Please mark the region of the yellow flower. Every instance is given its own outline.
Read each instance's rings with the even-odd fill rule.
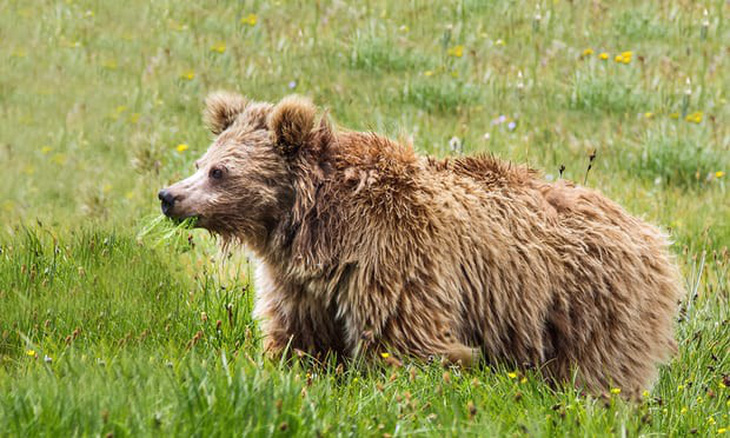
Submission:
[[[523,377],[520,381],[521,384],[524,384],[528,382],[528,381],[527,377]]]
[[[249,14],[241,18],[240,22],[245,25],[254,26],[257,24],[257,15],[252,13]]]
[[[727,429],[725,428],[720,428],[717,430],[717,434],[723,434],[727,432]]]
[[[37,354],[34,350],[30,349],[26,351],[26,355],[32,357],[36,357],[37,355]]]
[[[619,394],[621,393],[621,389],[619,388],[611,388],[610,392],[613,394]]]
[[[515,372],[510,372],[506,375],[511,379],[513,379],[517,378],[518,374]]]
[[[644,398],[648,398],[650,395],[649,391],[648,390],[644,390],[646,391],[643,391],[642,395]]]
[[[604,61],[608,60],[609,56],[608,53],[604,52],[603,52],[599,54],[599,58]]]
[[[594,50],[590,48],[588,48],[583,51],[583,56],[590,56],[594,54]]]
[[[46,155],[53,150],[52,149],[50,146],[43,146],[41,149],[41,153],[44,155]]]
[[[709,416],[707,420],[709,424],[714,425],[716,422],[717,421],[713,418],[715,417]]]
[[[623,57],[620,55],[616,55],[614,59],[616,61],[614,62],[621,63],[623,61]]]
[[[702,121],[703,117],[703,113],[701,112],[695,112],[691,114],[688,114],[685,118],[686,121],[698,124]]]
[[[225,52],[226,50],[226,45],[224,42],[220,42],[211,46],[211,51],[216,52],[221,54]]]
[[[189,149],[189,145],[183,143],[176,146],[176,150],[181,153]]]
[[[64,154],[57,153],[52,157],[52,161],[57,164],[59,165],[63,165],[66,163],[67,159],[66,155]]]
[[[188,80],[193,80],[195,77],[195,72],[191,70],[190,70],[186,72],[184,72],[181,76],[181,78]]]
[[[688,412],[688,408],[686,406],[684,407],[680,410],[680,414],[684,414]]]
[[[626,51],[621,54],[621,55],[624,59],[628,59],[631,60],[632,56],[633,56],[633,52],[631,51]]]
[[[677,386],[677,391],[682,391],[684,389],[684,385],[681,384]]]
[[[434,72],[430,70],[423,72],[424,76],[430,77],[428,76],[433,76]]]
[[[386,352],[382,352],[384,353],[381,353],[381,357],[385,359],[389,358],[390,356],[390,354]]]
[[[655,114],[652,112],[647,112],[643,115],[648,119],[649,119],[653,118]]]
[[[448,49],[447,54],[454,57],[460,58],[463,56],[464,46],[462,45],[458,45]]]

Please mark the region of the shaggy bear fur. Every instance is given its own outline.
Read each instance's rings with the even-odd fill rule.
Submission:
[[[674,352],[673,319],[682,290],[680,276],[662,231],[630,215],[599,192],[564,181],[548,183],[527,167],[511,165],[488,155],[438,160],[417,155],[410,145],[400,144],[375,134],[334,130],[324,116],[317,122],[316,109],[307,99],[289,96],[276,105],[248,101],[236,94],[217,93],[208,98],[205,119],[217,139],[196,165],[197,173],[163,191],[171,202],[166,213],[177,218],[197,216],[199,225],[223,236],[226,241],[239,241],[249,246],[258,258],[256,316],[261,319],[267,350],[277,353],[290,346],[318,356],[332,351],[341,357],[374,356],[386,351],[419,358],[440,357],[467,365],[478,359],[539,367],[546,375],[564,382],[575,378],[578,384],[597,392],[616,385],[629,395],[636,395],[650,383],[658,364]]]

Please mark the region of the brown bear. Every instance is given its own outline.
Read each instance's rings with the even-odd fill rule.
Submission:
[[[215,93],[208,97],[205,118],[216,140],[196,165],[196,174],[159,192],[164,214],[175,218],[196,217],[198,225],[222,236],[222,241],[246,244],[258,257],[256,315],[261,321],[267,351],[278,353],[290,347],[318,356],[332,352],[341,357],[375,357],[385,352],[418,358],[438,357],[467,365],[477,359],[537,367],[556,381],[572,381],[595,392],[618,386],[630,397],[649,385],[658,364],[674,352],[673,321],[682,290],[680,276],[662,231],[630,215],[599,192],[564,181],[546,182],[533,170],[484,155],[440,160],[417,155],[411,147],[372,133],[337,131],[305,98],[290,96],[275,105],[251,101],[237,94]]]

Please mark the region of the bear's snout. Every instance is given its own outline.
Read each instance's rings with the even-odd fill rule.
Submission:
[[[163,189],[158,193],[158,197],[161,202],[161,209],[163,214],[169,217],[171,216],[171,213],[174,207],[175,199],[173,195],[168,189]]]

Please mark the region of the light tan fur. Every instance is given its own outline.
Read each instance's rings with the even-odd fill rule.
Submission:
[[[342,357],[376,357],[381,351],[421,358],[438,357],[467,364],[479,357],[488,362],[505,361],[523,367],[538,366],[546,376],[563,382],[577,377],[577,383],[595,392],[618,386],[631,397],[649,385],[658,365],[674,351],[673,320],[682,289],[680,275],[668,248],[667,237],[656,228],[632,216],[597,191],[562,181],[548,183],[527,167],[511,165],[488,155],[441,160],[417,156],[412,148],[371,133],[336,132],[325,119],[315,124],[316,107],[302,98],[287,98],[276,106],[252,102],[240,110],[241,96],[231,98],[231,109],[217,97],[208,113],[220,116],[210,126],[227,126],[199,163],[196,175],[169,188],[180,199],[171,216],[199,216],[201,226],[250,246],[258,258],[256,315],[261,321],[267,350],[277,353],[288,345],[318,356],[333,352]],[[216,166],[226,166],[226,177],[214,183],[203,176]],[[229,124],[228,117],[235,112],[239,115]]]

